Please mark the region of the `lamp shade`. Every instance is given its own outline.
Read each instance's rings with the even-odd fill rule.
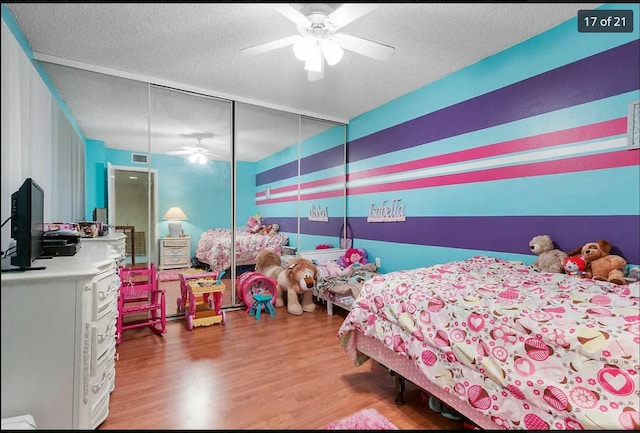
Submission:
[[[171,207],[165,214],[163,217],[164,220],[175,220],[179,221],[186,220],[188,219],[186,215],[182,210],[180,207]]]
[[[180,221],[188,219],[182,209],[178,207],[171,207],[165,214],[163,217],[164,220],[171,220],[168,224],[169,232],[169,236],[174,237],[179,237],[182,232],[182,225]]]

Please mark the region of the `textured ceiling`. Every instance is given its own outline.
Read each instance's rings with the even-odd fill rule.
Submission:
[[[241,49],[296,34],[296,25],[267,3],[5,3],[28,40],[36,58],[48,62],[46,69],[87,137],[104,141],[111,148],[131,148],[148,145],[146,91],[139,80],[214,96],[344,123],[370,110],[575,17],[579,9],[594,9],[602,3],[379,3],[376,9],[343,27],[339,31],[395,47],[395,52],[389,61],[382,62],[348,51],[336,66],[326,67],[323,80],[309,82],[302,63],[295,58],[290,46],[252,56],[241,54]],[[180,145],[196,145],[195,136],[204,136],[203,143],[229,147],[228,105],[216,102],[193,114],[193,98],[186,98],[185,107],[176,103],[172,112],[165,103],[157,109],[157,125],[163,127],[153,151],[166,151]],[[243,105],[238,110],[247,122],[241,123],[237,141],[239,159],[254,160],[282,147],[291,134],[297,138],[298,126],[295,116]],[[287,119],[286,126],[274,131],[274,115]],[[306,132],[313,133],[329,125],[309,123]],[[308,10],[311,4],[292,4],[299,9]],[[107,72],[109,77],[86,71]],[[340,4],[323,4],[330,10]]]

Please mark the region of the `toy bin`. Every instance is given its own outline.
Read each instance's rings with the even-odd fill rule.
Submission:
[[[275,305],[277,294],[277,290],[276,281],[259,272],[252,271],[246,272],[237,277],[236,282],[237,293],[238,299],[242,301],[247,307],[247,311],[248,313],[255,301],[253,295],[268,292],[272,295],[271,304]]]

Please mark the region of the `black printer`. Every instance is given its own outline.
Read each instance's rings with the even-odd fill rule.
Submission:
[[[51,230],[43,233],[43,256],[49,256],[53,257],[60,256],[72,256],[76,254],[80,247],[80,233],[76,230]]]

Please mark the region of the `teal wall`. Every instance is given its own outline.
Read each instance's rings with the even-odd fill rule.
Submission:
[[[347,214],[356,247],[367,249],[370,260],[380,256],[383,272],[435,264],[482,254],[532,263],[536,259],[527,246],[533,235],[548,234],[564,252],[597,239],[608,239],[614,246],[613,253],[623,255],[631,264],[640,264],[640,150],[626,150],[628,103],[640,98],[639,6],[635,4],[605,4],[601,9],[632,9],[635,21],[633,33],[578,33],[576,18],[350,120],[347,141]],[[289,168],[296,155],[283,153],[259,165],[256,176],[270,176],[267,185],[282,191],[295,187],[298,180]],[[395,200],[402,204],[403,220],[383,223],[370,221],[371,208],[387,207]],[[285,221],[297,217],[294,196],[269,205],[270,212]],[[330,173],[316,172],[316,185],[331,178]],[[311,194],[315,184],[301,189],[300,194]]]

